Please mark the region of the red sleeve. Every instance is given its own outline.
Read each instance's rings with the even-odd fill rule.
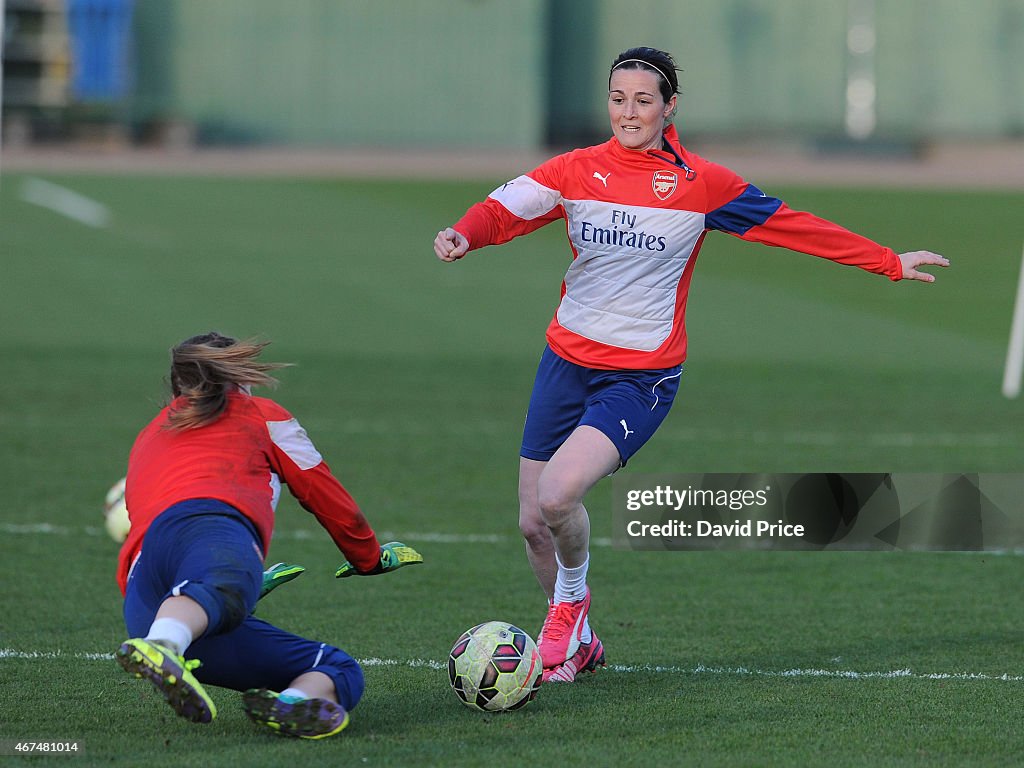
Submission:
[[[809,213],[792,209],[779,199],[767,196],[756,187],[722,166],[709,165],[709,209],[705,221],[707,228],[726,232],[745,240],[805,253],[887,276],[894,281],[902,279],[902,264],[894,251],[832,222]]]
[[[763,224],[752,227],[740,237],[746,240],[789,249],[863,269],[873,273],[885,275],[894,281],[902,279],[902,265],[897,255],[893,250],[831,222],[806,212],[791,209],[784,203]]]
[[[267,422],[271,437],[276,468],[292,494],[305,509],[313,514],[329,534],[343,555],[361,571],[371,571],[379,561],[380,545],[372,528],[352,497],[335,477],[297,421],[281,409],[282,413],[275,416],[275,420]]]
[[[530,220],[519,218],[494,198],[489,198],[474,205],[453,225],[454,229],[466,237],[470,243],[470,251],[490,245],[496,245],[505,243],[516,237],[530,233],[563,216],[561,206]]]
[[[507,242],[515,237],[527,234],[564,216],[561,194],[562,177],[566,164],[566,155],[560,155],[549,160],[528,173],[511,180],[494,190],[485,201],[473,205],[453,227],[470,241],[470,250]]]
[[[298,476],[286,471],[284,477],[291,492],[305,509],[313,514],[328,533],[344,556],[361,571],[371,571],[380,560],[380,545],[373,530],[354,499],[333,475],[326,463],[321,461],[316,467],[306,470],[298,470]],[[290,460],[283,458],[282,466]]]

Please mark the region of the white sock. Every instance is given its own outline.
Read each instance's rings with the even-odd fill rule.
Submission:
[[[153,622],[145,639],[160,642],[181,657],[193,640],[193,634],[189,627],[179,620],[171,618],[160,618]]]
[[[589,554],[581,566],[569,568],[563,565],[556,554],[557,571],[554,594],[554,602],[576,602],[585,598],[587,588],[586,579],[589,563]]]
[[[310,698],[308,694],[300,689],[292,687],[290,687],[280,692],[279,696],[283,697],[288,696],[295,698],[306,699]]]

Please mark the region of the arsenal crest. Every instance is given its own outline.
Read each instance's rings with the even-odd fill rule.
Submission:
[[[673,194],[678,184],[678,177],[677,173],[670,171],[658,171],[653,174],[652,183],[652,187],[655,195],[661,200],[665,200]]]

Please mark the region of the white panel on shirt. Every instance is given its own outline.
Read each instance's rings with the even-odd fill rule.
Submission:
[[[565,328],[586,338],[624,349],[651,351],[658,349],[672,332],[679,281],[696,244],[704,230],[704,214],[697,212],[623,205],[591,200],[564,200],[570,236],[578,254],[565,275],[566,292],[557,312],[558,323]]]
[[[280,498],[282,487],[280,478],[276,473],[270,472],[270,486],[272,495],[271,500],[271,507],[275,512]]]
[[[559,192],[544,186],[526,175],[521,175],[493,191],[489,196],[499,202],[514,215],[525,220],[532,220],[549,212],[561,202],[561,196]]]
[[[322,462],[322,458],[305,431],[295,418],[284,421],[266,421],[270,436],[275,445],[287,455],[301,470],[307,470],[315,467]]]

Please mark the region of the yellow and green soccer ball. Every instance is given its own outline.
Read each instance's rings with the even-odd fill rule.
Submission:
[[[454,692],[462,703],[471,708],[494,712],[521,708],[534,698],[541,683],[542,664],[540,654],[534,641],[525,631],[507,622],[489,621],[478,625],[464,632],[455,643],[449,655],[448,666],[449,679]]]

